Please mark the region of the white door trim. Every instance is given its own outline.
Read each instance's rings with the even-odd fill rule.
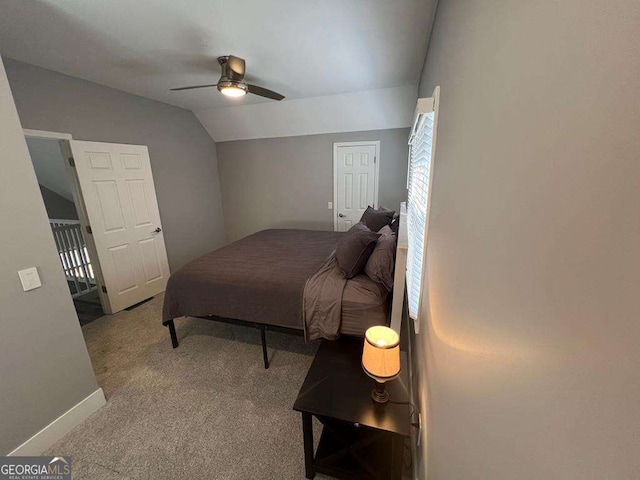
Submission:
[[[380,141],[358,141],[354,142],[337,142],[333,143],[333,217],[334,231],[337,231],[338,227],[337,206],[337,201],[338,189],[337,185],[338,181],[337,175],[338,157],[338,148],[343,147],[366,146],[375,146],[375,162],[374,197],[374,208],[378,207],[379,168],[381,160],[380,157]]]
[[[8,454],[10,456],[37,456],[56,442],[85,420],[107,403],[102,388],[98,389],[46,426]]]
[[[36,138],[54,139],[61,140],[72,140],[72,135],[67,133],[54,132],[38,130],[27,129],[23,129],[23,134],[24,132],[25,137]]]

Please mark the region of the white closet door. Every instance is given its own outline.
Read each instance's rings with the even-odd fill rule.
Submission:
[[[127,145],[81,141],[70,141],[75,166],[88,218],[112,313],[119,311],[164,291],[169,275],[168,263],[147,146]]]
[[[359,221],[367,206],[373,206],[377,203],[376,180],[376,144],[360,144],[351,146],[337,145],[334,163],[336,168],[335,173],[336,198],[335,211],[337,216],[336,231],[346,231]]]

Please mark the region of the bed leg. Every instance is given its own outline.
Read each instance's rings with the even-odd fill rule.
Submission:
[[[167,324],[170,334],[173,348],[177,348],[179,344],[175,328],[174,321],[170,320]]]
[[[267,369],[269,368],[269,363],[267,351],[266,338],[265,327],[260,328],[261,332],[262,348],[263,354],[264,368]]]

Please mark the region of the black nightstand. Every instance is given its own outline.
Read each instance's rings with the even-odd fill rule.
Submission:
[[[402,353],[402,370],[400,376],[387,384],[391,402],[384,405],[376,405],[371,398],[371,392],[374,385],[373,380],[366,375],[361,366],[362,342],[346,341],[323,341],[310,368],[293,407],[302,414],[306,477],[312,480],[317,472],[343,479],[400,479],[402,475],[402,463],[405,438],[410,437],[410,415],[406,355]],[[312,416],[316,416],[323,425],[323,430],[319,445],[314,456]]]

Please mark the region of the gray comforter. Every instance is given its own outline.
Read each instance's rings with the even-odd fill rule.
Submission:
[[[334,340],[339,336],[342,317],[342,299],[347,280],[339,268],[334,254],[332,253],[319,270],[306,281],[303,298],[303,314],[306,339],[313,340],[321,338]]]
[[[168,282],[164,300],[163,317],[164,325],[172,319],[185,316],[201,317],[206,316],[215,316],[294,328],[303,330],[303,293],[307,280],[321,268],[336,246],[343,233],[339,232],[299,230],[264,230],[200,257],[172,274]],[[326,327],[314,328],[313,332],[328,331]],[[332,316],[332,327],[336,323]]]

